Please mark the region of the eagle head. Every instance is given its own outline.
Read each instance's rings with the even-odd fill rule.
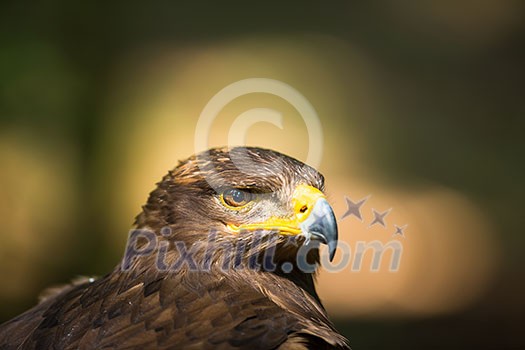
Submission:
[[[337,246],[338,234],[335,216],[324,194],[324,177],[313,168],[293,158],[271,150],[253,147],[237,147],[232,149],[215,148],[193,156],[181,162],[158,183],[135,222],[138,229],[148,229],[170,242],[179,241],[192,245],[201,245],[212,232],[220,244],[227,242],[234,244],[241,242],[246,246],[252,246],[250,252],[245,253],[246,258],[252,256],[254,251],[260,253],[272,250],[277,263],[290,262],[296,268],[297,255],[301,247],[312,245],[313,249],[307,249],[307,261],[318,264],[319,258],[316,242],[327,244],[331,261]],[[259,247],[253,248],[256,237]],[[170,232],[163,235],[159,232]]]

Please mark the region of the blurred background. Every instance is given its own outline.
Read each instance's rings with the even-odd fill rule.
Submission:
[[[400,2],[388,1],[381,3],[235,3],[111,2],[53,0],[45,2],[3,2],[0,6],[0,271],[0,321],[7,320],[35,304],[40,291],[49,285],[66,282],[79,275],[103,275],[119,263],[133,219],[158,180],[179,161],[194,153],[196,121],[207,102],[225,86],[245,78],[268,78],[282,81],[299,91],[317,110],[324,137],[320,169],[326,177],[329,197],[340,219],[346,211],[345,196],[355,201],[370,195],[362,209],[363,223],[352,216],[339,220],[341,238],[353,249],[358,241],[400,242],[404,248],[398,272],[389,272],[386,253],[379,272],[369,271],[371,255],[365,257],[361,271],[320,272],[319,291],[331,316],[355,349],[464,349],[525,349],[522,333],[525,317],[523,200],[525,196],[523,155],[525,31],[524,3],[516,0]],[[242,96],[228,104],[213,121],[208,142],[210,146],[227,145],[229,129],[237,116],[250,108],[271,108],[283,114],[283,129],[264,122],[251,126],[246,136],[246,143],[275,149],[305,161],[309,149],[307,129],[301,115],[286,101],[274,95],[256,93]],[[374,210],[383,211],[392,208],[385,225],[368,227]],[[393,236],[396,226],[406,225],[405,237]]]

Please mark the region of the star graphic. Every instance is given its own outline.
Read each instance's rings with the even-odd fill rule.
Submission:
[[[370,227],[376,224],[379,224],[383,226],[384,227],[386,227],[385,221],[385,217],[389,214],[392,209],[392,208],[389,209],[383,212],[378,212],[377,210],[373,209],[372,209],[374,216],[374,218],[368,227]]]
[[[396,229],[393,235],[394,236],[399,235],[404,238],[405,238],[404,233],[404,231],[408,225],[408,224],[403,225],[405,226],[401,226],[401,227],[394,224],[395,229]]]
[[[369,199],[370,195],[356,202],[354,202],[349,198],[345,196],[345,198],[347,205],[347,210],[343,215],[340,220],[341,220],[351,215],[353,215],[359,219],[360,221],[364,221],[363,220],[360,210],[361,206]]]

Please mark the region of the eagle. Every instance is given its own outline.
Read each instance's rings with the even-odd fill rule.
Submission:
[[[335,216],[324,194],[324,177],[315,169],[295,159],[272,150],[255,147],[212,148],[182,161],[158,182],[136,219],[123,259],[111,272],[101,278],[86,278],[47,293],[36,306],[0,326],[0,349],[308,349],[349,349],[348,340],[335,329],[322,304],[314,285],[317,268],[320,264],[320,243],[327,245],[329,260],[333,258],[337,246],[338,234]]]

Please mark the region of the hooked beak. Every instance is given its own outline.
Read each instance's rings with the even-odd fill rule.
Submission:
[[[318,240],[327,245],[328,245],[330,262],[332,261],[336,251],[338,240],[338,230],[335,215],[331,207],[325,198],[319,198],[316,202],[310,214],[305,221],[300,224],[300,228],[307,239],[311,239]]]

